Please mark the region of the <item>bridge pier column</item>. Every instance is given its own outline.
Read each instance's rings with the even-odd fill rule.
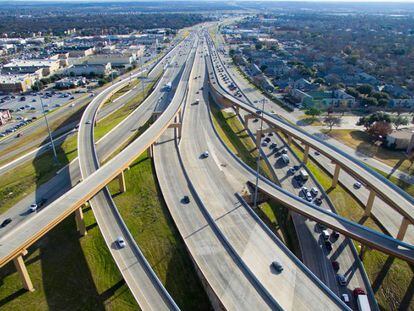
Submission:
[[[256,135],[256,148],[259,149],[260,147],[262,132],[261,130],[257,130]]]
[[[123,170],[118,176],[118,179],[120,191],[122,193],[126,192],[126,185],[125,178]]]
[[[23,288],[31,292],[35,290],[34,288],[28,272],[23,259],[23,255],[22,254],[17,257],[13,259],[14,264],[22,282]]]
[[[406,232],[410,223],[410,221],[405,217],[404,217],[401,224],[399,231],[397,235],[397,239],[402,240],[404,239]]]
[[[307,164],[309,156],[309,149],[310,149],[309,145],[305,145],[304,149],[303,162],[305,164]]]
[[[247,130],[248,126],[248,122],[250,118],[249,115],[245,115],[244,118],[244,126]]]
[[[240,107],[238,106],[235,107],[236,111],[236,114],[239,115],[240,115]]]
[[[370,189],[369,197],[368,198],[365,208],[365,213],[364,211],[365,216],[370,216],[372,209],[373,205],[376,195],[375,191],[372,189]]]
[[[151,144],[148,148],[148,153],[150,158],[153,158],[153,144]]]
[[[83,236],[87,235],[86,225],[85,225],[83,212],[82,207],[79,207],[75,212],[75,218],[78,232],[79,232],[81,236]]]
[[[361,244],[360,243],[360,248],[359,257],[362,262],[363,260],[367,249],[365,245]]]
[[[292,137],[289,135],[287,135],[287,144],[290,146],[292,143]]]
[[[340,169],[340,168],[339,164],[335,164],[335,169],[332,181],[332,183],[331,187],[334,188],[337,186],[339,177]]]

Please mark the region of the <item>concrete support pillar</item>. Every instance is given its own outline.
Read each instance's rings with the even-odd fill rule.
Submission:
[[[84,217],[82,207],[79,207],[75,212],[75,218],[78,232],[79,232],[81,236],[85,236],[87,233],[86,226],[84,221]]]
[[[364,258],[364,256],[365,254],[367,249],[365,245],[361,244],[360,243],[360,248],[359,257],[362,262]]]
[[[250,118],[249,119],[249,115],[245,115],[244,118],[244,126],[247,130],[248,126],[248,122]]]
[[[261,130],[257,130],[256,135],[256,148],[259,149],[261,141],[262,130],[261,132]]]
[[[404,239],[406,232],[410,223],[410,221],[406,218],[404,217],[401,224],[399,231],[397,235],[397,239],[402,240]]]
[[[148,153],[150,158],[153,158],[153,144],[151,144],[148,148]]]
[[[331,187],[334,188],[337,186],[339,177],[340,169],[340,168],[339,164],[336,164],[335,167],[334,175],[333,176],[332,183]]]
[[[303,162],[305,165],[308,161],[309,155],[309,149],[310,149],[309,145],[305,145],[304,149]]]
[[[239,106],[235,106],[235,108],[234,108],[236,112],[237,115],[240,115],[240,110]]]
[[[28,272],[24,262],[23,257],[24,256],[20,255],[19,256],[13,259],[14,264],[21,279],[23,287],[27,290],[33,293],[34,289],[34,288],[32,283]]]
[[[123,171],[118,175],[118,179],[120,191],[122,193],[126,192],[126,186],[124,173]]]
[[[292,137],[289,135],[287,135],[287,142],[289,146],[292,144]]]
[[[371,189],[370,190],[369,196],[365,207],[365,216],[370,216],[372,209],[373,205],[376,195],[375,191]]]
[[[182,130],[182,123],[179,123],[177,129],[178,133],[176,134],[178,135],[177,138],[181,138]]]

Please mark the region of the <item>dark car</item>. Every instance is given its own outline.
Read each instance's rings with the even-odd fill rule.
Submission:
[[[339,237],[339,233],[335,231],[332,231],[331,235],[330,235],[332,239],[336,241]]]
[[[188,196],[184,196],[181,201],[182,201],[182,203],[186,204],[190,203],[190,200]]]
[[[281,273],[283,271],[283,267],[281,263],[277,261],[273,261],[272,263],[272,267],[279,273]]]
[[[11,218],[7,218],[1,223],[0,227],[2,227],[2,228],[7,226],[8,224],[12,222],[12,219]]]
[[[47,199],[43,198],[41,198],[37,203],[38,207],[40,207],[44,206],[44,205],[47,201]]]
[[[322,199],[320,198],[315,198],[314,203],[319,206],[320,205],[322,204]]]
[[[331,252],[332,250],[332,246],[331,242],[327,241],[324,242],[326,248],[328,252]]]
[[[339,271],[340,266],[339,262],[335,261],[332,261],[332,266],[335,272]]]

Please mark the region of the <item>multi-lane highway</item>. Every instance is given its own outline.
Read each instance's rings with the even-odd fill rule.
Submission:
[[[146,260],[124,222],[107,188],[105,188],[93,197],[89,202],[102,234],[111,253],[129,288],[140,306],[144,310],[166,310],[179,309],[160,282],[149,264]],[[98,110],[105,100],[99,98],[90,104],[83,114],[80,124],[78,139],[78,146],[79,160],[82,178],[85,178],[97,170],[100,166],[99,159],[97,155],[94,140],[94,125]],[[141,114],[141,118],[136,125],[139,127],[144,125],[151,117],[151,111],[147,108],[147,113]],[[142,105],[155,108],[157,103],[151,95]],[[127,245],[123,248],[119,248],[115,242],[118,237],[122,237]],[[188,43],[184,43],[183,54],[186,55],[187,50],[191,49],[192,40]],[[185,63],[191,69],[193,56],[189,55]],[[107,92],[113,92],[123,85],[120,86],[114,85],[114,89]],[[171,62],[174,62],[176,57],[173,57]],[[124,140],[124,137],[119,137],[119,140]]]
[[[392,205],[408,220],[407,214],[413,207],[409,198],[370,171],[359,168],[360,164],[337,150],[286,122],[256,108],[247,101],[235,97],[227,91],[215,68],[214,49],[209,40],[204,40],[204,32],[192,35],[150,72],[150,77],[165,72],[149,97],[131,114],[95,145],[93,127],[100,108],[110,96],[125,84],[125,80],[116,83],[96,97],[85,111],[81,121],[78,137],[79,157],[47,183],[39,187],[35,196],[43,197],[53,192],[48,201],[55,200],[37,213],[26,215],[31,196],[9,211],[17,220],[0,236],[0,266],[23,253],[31,245],[66,217],[81,209],[86,202],[90,203],[104,238],[131,291],[143,309],[174,309],[178,308],[163,287],[142,254],[118,212],[106,185],[117,177],[144,151],[156,142],[153,152],[157,176],[166,202],[214,306],[218,308],[235,309],[337,310],[348,308],[336,295],[340,293],[332,283],[333,271],[329,271],[323,282],[290,252],[286,247],[261,221],[245,202],[240,193],[246,194],[255,182],[255,172],[232,153],[221,140],[212,122],[209,109],[209,95],[224,104],[243,110],[246,115],[261,118],[271,127],[308,145],[330,159],[339,163],[340,167],[370,186],[387,203],[398,198]],[[282,188],[260,175],[259,188],[261,192],[308,219],[325,225],[360,242],[414,263],[414,247],[347,220],[327,210],[329,204],[320,208],[299,197],[297,191],[285,183]],[[370,287],[360,266],[355,266],[356,254],[346,250],[349,241],[340,237],[344,252],[350,254],[340,263],[350,266],[346,282],[359,287]],[[138,138],[130,142],[136,131],[150,119],[155,110],[158,118]],[[297,232],[301,235],[309,232],[309,242],[318,244],[318,233],[310,232],[314,225],[307,221],[306,228]],[[323,262],[317,275],[323,279],[329,262],[323,252],[317,254]],[[273,171],[281,179],[286,179],[286,168]],[[121,235],[127,243],[124,248],[117,247],[116,240]],[[276,134],[272,140],[281,145],[286,143]],[[278,271],[273,265],[274,260],[282,265],[284,271]],[[166,92],[164,86],[168,82],[172,82],[172,91]],[[371,308],[377,307],[371,294]],[[267,157],[271,151],[264,148],[263,153]],[[113,158],[101,166],[100,163],[112,156]],[[274,166],[272,159],[268,157],[269,163]],[[114,156],[121,147],[126,147]],[[386,190],[380,189],[383,182]]]
[[[240,203],[234,193],[245,188],[243,180],[247,180],[246,175],[253,176],[235,161],[218,139],[213,129],[205,99],[208,99],[208,92],[199,90],[206,79],[205,66],[201,66],[201,70],[195,71],[191,77],[192,81],[183,120],[183,135],[179,145],[179,155],[185,178],[183,182],[184,188],[177,193],[185,193],[185,189],[190,188],[196,205],[200,209],[199,218],[191,221],[199,224],[206,223],[223,240],[225,249],[234,259],[243,273],[249,277],[251,285],[263,296],[268,298],[274,304],[270,306],[289,310],[302,310],[319,306],[324,309],[334,309],[343,307],[330,290],[323,286],[314,276],[309,277],[301,263],[291,259],[291,253],[265,231],[257,221]],[[175,175],[166,172],[167,168],[163,161],[156,160],[158,178],[165,183],[171,184]],[[164,158],[175,152],[174,141],[169,143],[169,149],[165,146],[169,140],[167,138],[156,147],[164,150],[158,156]],[[229,297],[232,288],[228,288],[228,292],[219,292],[231,307],[237,299],[237,294]],[[280,260],[286,269],[280,275],[270,266],[273,260]],[[210,259],[214,262],[203,262],[203,267],[209,271],[205,274],[209,276],[219,273],[213,270],[215,257]],[[202,232],[197,231],[197,237],[204,239],[211,238],[210,231],[203,228]],[[185,204],[180,204],[180,200],[171,203],[173,212],[176,205],[183,205],[186,210]],[[188,241],[189,248],[198,254],[197,247]],[[227,281],[228,283],[238,270],[232,270]],[[243,294],[249,287],[245,287],[238,296],[243,301]],[[202,158],[202,153],[207,150],[210,154],[208,158]],[[172,214],[179,219],[181,213],[175,210]],[[252,309],[255,305],[244,305],[242,309]],[[181,233],[185,238],[191,236],[191,232]],[[237,269],[234,265],[226,268]],[[200,63],[203,58],[196,58]],[[194,255],[197,259],[201,260],[199,256]],[[204,231],[209,232],[204,236]],[[168,166],[169,171],[173,168]]]

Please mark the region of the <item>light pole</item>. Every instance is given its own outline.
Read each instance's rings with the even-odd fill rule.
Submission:
[[[44,105],[41,97],[39,94],[39,97],[42,109],[43,114],[48,132],[52,148],[53,151],[55,164],[58,165],[59,163],[59,161],[57,155],[56,149],[54,143],[54,142],[50,129],[46,114],[44,107]]]
[[[256,174],[255,188],[254,197],[254,208],[257,208],[257,202],[258,190],[258,186],[260,167],[260,161],[261,157],[260,150],[260,140],[258,143],[257,141],[258,149],[257,165]],[[264,98],[261,100],[262,104],[262,109],[260,113],[261,115],[260,130],[260,134],[262,133],[263,127],[263,113],[265,105],[265,103],[268,101]],[[261,135],[260,138],[257,138],[261,140]]]

